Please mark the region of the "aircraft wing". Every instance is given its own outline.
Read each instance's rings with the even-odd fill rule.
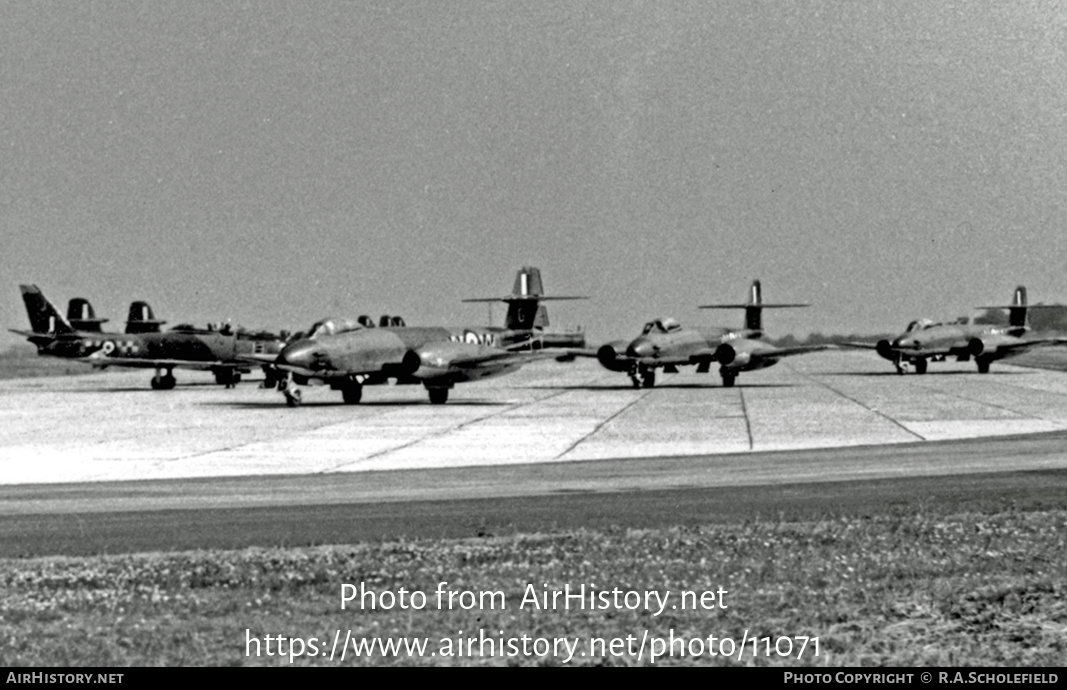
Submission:
[[[541,350],[530,352],[518,352],[505,350],[491,352],[463,357],[455,357],[450,360],[450,365],[462,368],[475,368],[484,364],[499,362],[506,360],[519,361],[524,363],[558,357],[561,351],[556,350]]]
[[[650,367],[665,366],[685,366],[715,361],[716,350],[709,348],[683,355],[663,357],[634,357],[623,354],[616,355],[616,361],[633,363]],[[578,350],[567,350],[579,356],[598,357],[598,351]]]
[[[799,346],[784,348],[777,348],[772,351],[754,353],[755,355],[767,357],[771,357],[775,359],[783,357],[790,356],[831,349],[834,349],[832,345],[824,344],[822,345]]]
[[[132,368],[181,368],[199,370],[209,370],[219,368],[233,368],[241,366],[232,361],[207,361],[172,359],[153,359],[99,356],[91,355],[87,357],[77,358],[75,361],[91,364],[95,367],[102,368],[114,366]]]
[[[563,348],[555,348],[554,350],[557,354],[561,353],[579,357],[583,357],[596,358],[598,355],[598,348],[573,348],[565,347]]]
[[[247,354],[239,355],[235,358],[240,361],[256,365],[275,365],[278,356],[277,353],[271,354],[266,353],[254,354]]]
[[[1042,339],[1025,340],[1016,343],[1004,344],[1000,344],[996,347],[998,352],[1004,352],[1012,355],[1021,354],[1034,348],[1041,347],[1059,345],[1067,345],[1067,338],[1046,338]]]
[[[68,340],[78,340],[84,337],[74,333],[38,333],[31,331],[27,331],[15,329],[7,329],[11,332],[27,338],[31,340],[35,339],[39,339],[43,341]]]
[[[846,347],[860,349],[868,349],[877,350],[877,343],[871,343],[851,341],[847,342],[840,343],[841,346]]]

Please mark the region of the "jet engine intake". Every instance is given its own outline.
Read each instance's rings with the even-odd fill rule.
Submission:
[[[597,352],[597,358],[603,367],[611,371],[626,372],[631,368],[630,362],[625,359],[620,359],[620,357],[626,354],[629,343],[622,341],[615,341],[601,346]]]
[[[997,351],[1001,345],[1006,345],[1018,342],[1016,338],[999,334],[987,334],[983,337],[974,337],[968,343],[967,352],[975,357],[982,356],[997,358]]]
[[[723,366],[729,366],[733,368],[742,368],[748,365],[751,360],[751,353],[747,351],[742,351],[738,352],[736,348],[727,343],[722,343],[716,350],[714,356],[714,360],[718,362]]]
[[[892,346],[889,340],[883,339],[876,344],[876,352],[882,357],[886,359],[892,360],[896,358],[895,354],[892,350]]]

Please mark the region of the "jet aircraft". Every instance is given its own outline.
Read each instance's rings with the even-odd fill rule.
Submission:
[[[483,331],[491,335],[495,345],[511,349],[585,348],[585,337],[582,329],[568,330],[550,330],[547,309],[541,302],[556,300],[582,300],[588,298],[577,296],[545,296],[539,268],[523,267],[517,272],[512,294],[499,298],[477,298],[463,299],[463,303],[484,303],[503,302],[508,304],[504,328],[487,328]]]
[[[970,323],[935,323],[928,319],[912,321],[904,332],[892,339],[884,339],[875,344],[865,343],[846,343],[851,347],[874,349],[882,357],[893,362],[898,374],[904,374],[911,364],[917,374],[925,374],[930,361],[943,361],[954,356],[958,361],[965,362],[974,359],[979,373],[988,373],[992,362],[1021,354],[1037,347],[1058,344],[1067,344],[1067,340],[1061,338],[1027,339],[1022,338],[1030,330],[1027,324],[1028,307],[1027,302],[1026,287],[1020,285],[1015,289],[1012,304],[1004,306],[985,306],[978,309],[1008,309],[1008,326]]]
[[[547,331],[547,313],[540,301],[552,299],[584,299],[579,297],[546,297],[543,292],[539,269],[524,267],[519,272],[512,295],[506,297],[463,300],[470,302],[504,301],[509,305],[504,327],[407,327],[399,317],[382,317],[379,328],[369,319],[325,319],[314,324],[305,337],[288,344],[275,359],[274,367],[289,374],[282,388],[288,406],[300,405],[303,396],[300,386],[320,381],[341,392],[344,403],[353,404],[361,402],[363,386],[385,384],[391,379],[400,384],[422,383],[427,390],[431,404],[443,404],[456,383],[482,379],[510,372],[533,360],[554,356],[569,356],[569,352],[552,348],[585,344],[582,331],[556,332]]]
[[[616,341],[603,345],[595,354],[604,367],[610,370],[628,373],[634,386],[650,388],[655,385],[655,370],[660,367],[667,373],[677,373],[677,366],[696,365],[698,373],[708,373],[713,362],[719,362],[722,381],[725,387],[733,386],[740,372],[770,367],[784,357],[827,349],[825,345],[803,346],[780,348],[762,341],[762,310],[766,308],[788,308],[809,306],[804,304],[767,304],[762,302],[760,280],[751,284],[749,303],[702,305],[700,309],[745,309],[745,328],[707,327],[685,328],[672,318],[658,319],[646,324],[639,337],[631,341]]]
[[[212,371],[218,384],[230,387],[239,382],[242,374],[251,372],[247,361],[238,358],[243,355],[268,354],[273,357],[280,351],[284,341],[272,334],[235,331],[227,327],[216,330],[180,325],[168,331],[160,330],[165,321],[156,319],[149,305],[140,301],[131,303],[125,333],[103,332],[102,325],[107,319],[97,318],[91,304],[83,298],[73,298],[68,305],[68,318],[64,317],[36,285],[20,285],[32,331],[10,330],[25,337],[36,346],[40,355],[68,358],[91,364],[99,369],[114,366],[156,369],[150,385],[155,390],[171,389],[177,384],[172,369],[185,368]],[[273,371],[267,371],[267,385],[274,386]]]

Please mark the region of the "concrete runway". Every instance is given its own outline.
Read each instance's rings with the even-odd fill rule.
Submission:
[[[937,363],[926,376],[900,376],[871,353],[846,351],[796,357],[768,370],[743,374],[734,389],[724,389],[715,374],[661,375],[657,388],[634,390],[625,376],[602,370],[595,361],[534,363],[514,375],[456,388],[446,406],[430,405],[422,387],[370,387],[359,406],[345,406],[330,389],[308,390],[303,408],[286,408],[281,395],[246,383],[227,391],[199,372],[182,372],[176,391],[151,391],[146,371],[116,371],[79,376],[0,381],[0,557],[339,543],[400,538],[454,538],[550,530],[639,528],[785,516],[804,521],[842,512],[1003,510],[1005,506],[1060,507],[1067,484],[1067,373],[1002,365],[981,376],[969,364]]]
[[[654,389],[632,389],[626,375],[605,371],[592,359],[569,363],[537,362],[514,374],[480,383],[457,385],[445,406],[430,405],[422,386],[368,386],[360,405],[348,406],[329,388],[308,389],[302,408],[287,409],[280,394],[246,383],[227,391],[203,373],[179,371],[179,387],[172,391],[150,391],[147,372],[117,370],[81,376],[0,381],[0,485],[279,475],[296,475],[579,462],[607,459],[691,457],[701,462],[682,464],[707,475],[700,485],[725,485],[742,473],[749,483],[887,477],[911,473],[950,474],[1067,467],[1067,452],[1020,453],[1007,464],[998,456],[963,454],[946,467],[908,461],[908,453],[862,451],[848,456],[869,458],[818,465],[785,461],[772,451],[890,445],[1067,430],[1067,373],[994,364],[991,374],[978,376],[972,363],[932,363],[928,375],[896,375],[890,364],[868,352],[832,351],[791,358],[769,369],[741,374],[736,388],[724,389],[717,374],[697,375],[691,367],[676,375],[661,374]],[[670,472],[655,483],[671,482]]]

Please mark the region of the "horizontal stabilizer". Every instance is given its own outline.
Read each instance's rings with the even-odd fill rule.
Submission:
[[[745,309],[754,307],[767,308],[790,308],[807,307],[811,306],[810,304],[792,303],[745,304],[741,303],[736,304],[723,304],[701,305],[697,308],[704,309]]]
[[[543,296],[539,295],[535,296],[512,295],[508,295],[503,297],[481,298],[471,298],[460,300],[464,303],[488,303],[503,302],[507,303],[520,302],[554,301],[567,300],[584,300],[590,298],[583,296]]]

